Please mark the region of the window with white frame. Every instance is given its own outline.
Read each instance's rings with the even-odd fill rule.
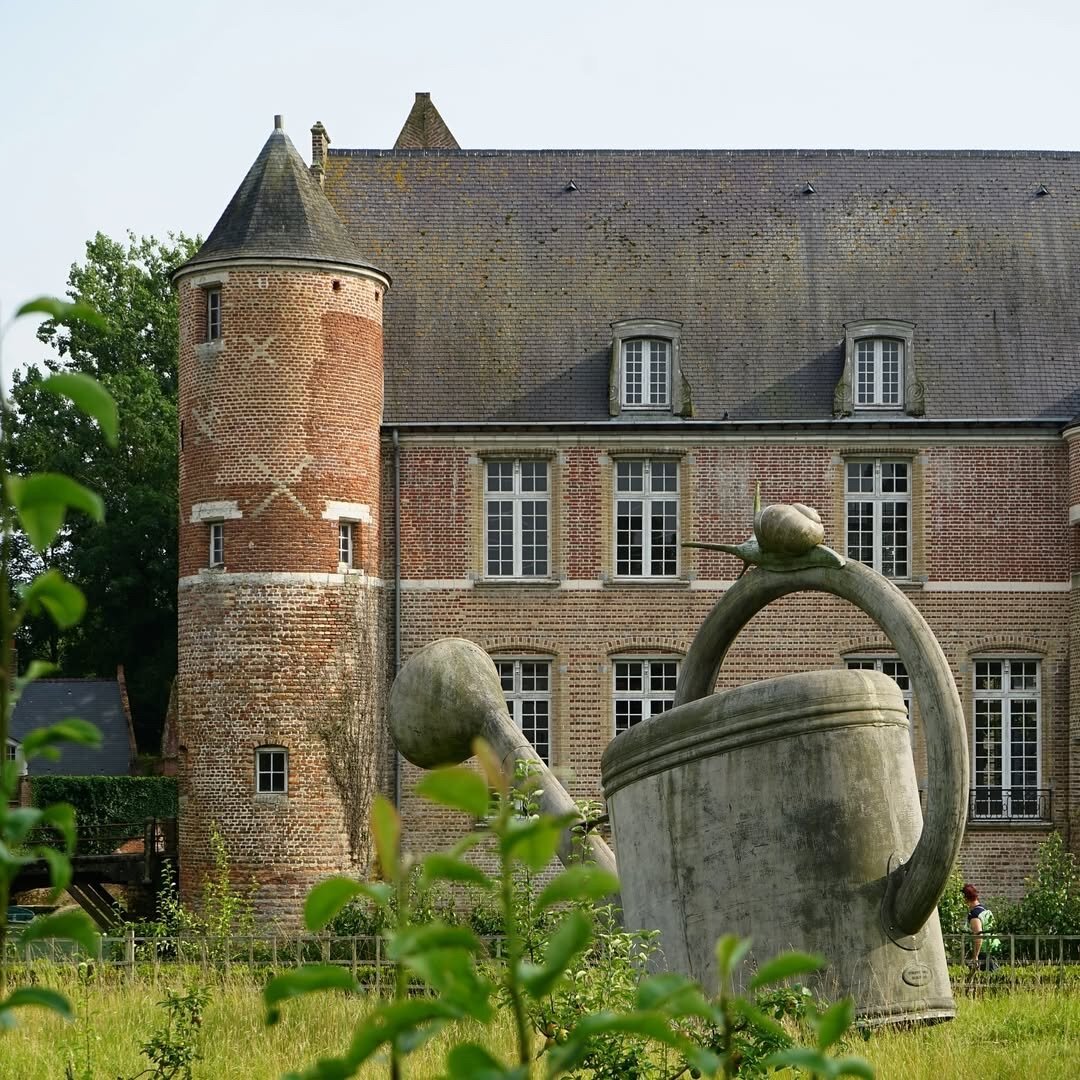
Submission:
[[[974,661],[973,775],[972,816],[980,818],[1040,817],[1040,707],[1041,703],[1040,662],[1034,659],[984,659]]]
[[[286,794],[288,786],[288,753],[285,748],[277,746],[258,747],[255,752],[256,794]]]
[[[496,658],[494,662],[498,673],[509,713],[544,762],[550,765],[551,735],[551,662],[546,660]]]
[[[16,740],[9,738],[6,743],[5,754],[5,761],[16,765],[19,775],[25,775],[27,771],[26,763],[22,755],[20,745]]]
[[[900,408],[903,403],[903,367],[904,343],[898,339],[888,338],[863,338],[855,341],[855,377],[854,400],[856,408]]]
[[[339,526],[339,564],[349,568],[354,567],[356,528],[355,522],[340,521]]]
[[[621,406],[628,409],[669,409],[671,405],[671,341],[660,339],[637,338],[624,341],[622,345],[621,372]]]
[[[912,742],[914,741],[914,727],[912,719],[912,695],[911,680],[906,667],[900,659],[893,657],[860,657],[846,659],[846,667],[850,670],[874,670],[889,676],[897,685],[901,692],[909,720],[909,731]]]
[[[213,287],[205,290],[206,311],[206,341],[216,341],[222,338],[222,293],[220,287]]]
[[[649,460],[620,460],[615,462],[615,571],[617,577],[672,577],[678,574],[679,513],[679,482],[677,461]]]
[[[208,523],[209,547],[209,567],[216,568],[224,566],[224,521],[212,521]]]
[[[494,578],[540,578],[549,576],[549,468],[547,460],[489,460],[485,465],[485,575]]]
[[[848,461],[845,466],[846,484],[846,552],[848,557],[864,563],[888,578],[906,579],[911,577],[911,463],[903,461]]]
[[[616,736],[643,720],[666,711],[673,706],[680,662],[676,659],[627,657],[612,660],[614,716],[613,727]]]

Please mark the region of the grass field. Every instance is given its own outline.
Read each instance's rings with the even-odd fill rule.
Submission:
[[[847,1050],[870,1059],[883,1080],[995,1080],[999,1078],[1072,1078],[1080,1074],[1080,995],[1042,991],[959,1000],[957,1021],[911,1032],[892,1031],[852,1040]],[[0,1034],[0,1079],[7,1080],[63,1080],[68,1065],[75,1080],[112,1080],[133,1077],[147,1066],[138,1046],[164,1024],[165,1014],[157,1005],[164,990],[144,983],[82,986],[57,976],[50,983],[66,990],[77,1008],[78,1020],[69,1024],[38,1010],[23,1010],[19,1029]],[[264,1080],[312,1062],[318,1057],[343,1051],[351,1030],[367,1006],[363,999],[327,994],[287,1004],[283,1021],[273,1029],[264,1028],[258,991],[250,982],[237,979],[214,986],[201,1037],[202,1059],[194,1073],[201,1080]],[[409,1059],[406,1076],[416,1078],[437,1077],[452,1035],[445,1033]],[[485,1032],[477,1027],[461,1033],[499,1053],[510,1043],[509,1022]],[[387,1076],[383,1065],[364,1072],[365,1077]]]

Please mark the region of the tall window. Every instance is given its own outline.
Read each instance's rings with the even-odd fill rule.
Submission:
[[[912,693],[910,677],[903,662],[897,658],[881,657],[882,658],[848,658],[845,666],[850,670],[875,670],[887,675],[894,680],[901,692],[909,720],[909,731],[912,742],[914,741],[914,727],[911,719],[912,715]]]
[[[224,565],[224,522],[220,521],[209,522],[209,567],[220,567]]]
[[[890,407],[899,408],[902,404],[903,364],[903,342],[888,338],[867,338],[858,340],[855,344],[855,403],[856,407]]]
[[[613,660],[614,734],[618,735],[646,718],[665,712],[673,706],[680,661],[672,659],[651,659],[627,658]]]
[[[339,522],[339,564],[352,569],[354,564],[355,546],[355,522]]]
[[[506,701],[508,711],[543,761],[550,765],[551,665],[549,661],[522,659],[494,659]]]
[[[678,571],[678,463],[674,461],[629,460],[616,462],[615,471],[616,509],[616,575],[622,577],[652,577],[675,576]]]
[[[624,408],[666,409],[670,407],[671,363],[671,348],[668,340],[648,339],[631,339],[623,343],[621,403]]]
[[[907,461],[849,461],[846,466],[846,516],[847,556],[862,562],[889,578],[907,579],[911,574],[910,558],[911,502],[911,466]]]
[[[515,578],[546,577],[549,572],[549,471],[546,460],[487,461],[485,472],[485,541],[486,555],[485,572],[487,576]]]
[[[255,760],[256,774],[256,794],[281,794],[287,792],[288,769],[288,751],[281,747],[261,747],[256,750]]]
[[[975,660],[974,669],[974,737],[972,811],[974,817],[1040,817],[1040,665],[1038,660]]]
[[[216,341],[222,337],[222,296],[220,288],[210,288],[205,291],[206,303],[206,341]]]

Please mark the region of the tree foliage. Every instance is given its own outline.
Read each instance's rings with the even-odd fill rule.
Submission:
[[[45,371],[30,367],[14,375],[12,395],[16,412],[12,432],[12,472],[23,475],[33,472],[63,473],[102,494],[106,506],[104,522],[73,515],[52,545],[39,555],[22,537],[12,560],[16,579],[27,581],[44,569],[56,567],[85,593],[89,614],[78,626],[62,629],[44,614],[26,621],[18,640],[21,667],[33,659],[51,660],[68,676],[112,676],[118,663],[124,663],[137,738],[146,749],[155,749],[176,667],[177,489],[177,305],[170,273],[197,250],[198,240],[171,234],[167,241],[129,236],[124,243],[99,234],[87,243],[85,260],[70,268],[68,295],[76,303],[92,306],[104,316],[104,322],[46,320],[37,335],[59,355],[45,361]],[[100,381],[117,402],[120,417],[118,446],[107,447],[93,423],[71,401],[49,392],[44,384],[53,373],[89,375]]]

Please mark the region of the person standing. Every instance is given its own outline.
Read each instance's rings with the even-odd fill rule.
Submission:
[[[996,953],[1000,947],[1000,939],[990,935],[993,925],[993,913],[980,902],[977,888],[971,882],[963,885],[962,894],[968,907],[967,920],[973,943],[973,954],[969,966],[974,970],[983,969],[989,972],[997,967]]]

